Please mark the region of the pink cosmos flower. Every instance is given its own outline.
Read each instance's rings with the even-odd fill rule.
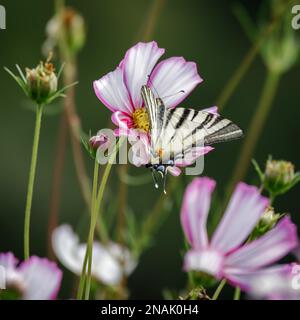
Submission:
[[[257,299],[280,300],[300,300],[300,265],[296,263],[290,263],[292,264],[277,265],[251,272],[240,273],[238,276],[240,281],[241,281],[247,286],[247,290],[251,298]]]
[[[148,160],[150,141],[149,133],[150,125],[148,115],[143,103],[141,95],[141,87],[146,84],[151,88],[153,92],[163,99],[167,108],[173,108],[186,98],[197,85],[203,81],[197,71],[196,63],[187,61],[182,57],[172,57],[157,63],[160,58],[164,53],[165,49],[159,48],[156,42],[152,41],[147,43],[140,42],[127,51],[124,58],[119,65],[114,71],[110,72],[98,80],[94,81],[94,89],[97,96],[102,103],[113,112],[112,117],[112,121],[119,128],[115,131],[117,135],[124,134],[130,136],[135,139],[141,140],[143,147],[140,163],[133,161],[137,165],[147,164]],[[208,152],[213,148],[210,148],[200,153],[200,155]]]
[[[10,252],[6,253],[0,253],[0,266],[4,267],[5,287],[2,291],[5,299],[6,292],[10,292],[18,298],[25,300],[50,300],[55,299],[60,288],[62,277],[62,272],[54,263],[45,258],[40,258],[36,256],[32,256],[27,260],[19,264],[18,259]],[[0,295],[1,297],[1,290]]]
[[[265,268],[281,258],[297,246],[298,241],[296,227],[291,221],[289,216],[284,217],[274,228],[259,238],[247,244],[245,242],[262,215],[269,202],[267,198],[261,196],[259,191],[256,187],[241,183],[237,185],[222,219],[209,241],[207,233],[206,224],[212,193],[215,187],[215,181],[206,177],[194,179],[185,192],[181,216],[182,226],[187,239],[191,246],[184,259],[184,267],[186,271],[192,270],[205,272],[219,279],[225,278],[232,284],[246,291],[250,291],[251,277],[267,270]]]

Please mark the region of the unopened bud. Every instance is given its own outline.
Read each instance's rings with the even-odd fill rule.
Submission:
[[[39,104],[45,103],[46,100],[57,91],[58,83],[57,77],[53,65],[50,61],[50,56],[45,63],[41,62],[36,68],[30,69],[26,68],[26,76],[28,91],[31,98]]]
[[[259,224],[261,229],[268,230],[269,230],[274,227],[274,226],[280,218],[281,216],[281,214],[275,213],[274,208],[272,207],[268,207],[263,214],[260,220]]]
[[[92,149],[97,151],[100,147],[103,150],[108,148],[110,144],[109,137],[105,134],[100,132],[96,135],[91,137],[89,141],[89,143]]]
[[[275,213],[274,208],[269,206],[265,210],[259,221],[252,232],[249,239],[252,241],[260,237],[273,228],[281,217],[283,216],[283,214]]]
[[[82,48],[85,42],[86,35],[85,28],[85,23],[83,17],[72,8],[68,7],[62,10],[61,14],[54,16],[48,23],[46,28],[46,32],[48,37],[44,46],[44,51],[53,50],[55,46],[57,46],[62,36],[65,37],[64,40],[70,53],[75,54]]]
[[[282,193],[285,189],[287,187],[293,182],[295,175],[294,169],[294,165],[290,162],[281,160],[268,160],[266,165],[265,174],[264,184],[266,189],[271,193],[275,195]]]

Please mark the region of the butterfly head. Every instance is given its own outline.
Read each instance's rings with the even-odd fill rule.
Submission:
[[[154,184],[155,188],[159,189],[159,185],[157,179],[156,174],[159,174],[163,180],[163,187],[165,195],[166,193],[166,180],[168,168],[174,166],[174,162],[173,160],[169,160],[167,164],[157,163],[150,163],[146,164],[146,168],[148,168],[151,170]]]

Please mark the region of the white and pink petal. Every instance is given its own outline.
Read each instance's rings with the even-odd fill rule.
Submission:
[[[0,253],[0,266],[4,267],[7,270],[14,270],[16,267],[19,261],[18,260],[14,255],[13,253],[9,252],[5,253]]]
[[[195,178],[188,186],[184,194],[183,203],[181,211],[181,223],[185,234],[187,239],[193,248],[194,249],[199,249],[207,246],[208,242],[208,239],[206,227],[207,218],[210,206],[211,200],[211,196],[216,184],[214,180],[206,177],[200,178]]]
[[[225,253],[234,249],[240,245],[248,237],[263,213],[269,202],[269,200],[261,195],[258,188],[243,183],[239,183],[236,188],[232,196],[222,219],[213,235],[211,243],[213,247]]]
[[[135,108],[142,107],[141,86],[147,84],[148,80],[153,68],[161,56],[164,54],[165,50],[161,48],[159,48],[156,42],[152,41],[147,43],[140,42],[138,43],[127,51],[123,60],[120,67],[124,70],[124,80],[127,88],[130,94],[131,100]]]
[[[55,263],[48,260],[48,259],[32,256],[27,260],[21,263],[18,271],[23,276],[24,287],[23,300],[50,300],[55,299],[57,295],[60,288],[62,277],[62,273]]]
[[[196,64],[194,62],[190,62],[186,61],[183,57],[173,57],[168,59],[161,61],[154,69],[149,80],[148,85],[152,88],[153,92],[157,92],[158,94],[163,100],[165,104],[168,108],[172,108],[176,106],[187,97],[196,86],[203,81],[198,73]]]
[[[257,269],[271,264],[277,261],[286,255],[298,245],[298,239],[296,226],[291,221],[290,217],[286,216],[271,230],[258,239],[253,241],[250,243],[243,246],[227,256],[226,261],[226,267],[241,269]]]
[[[206,248],[208,249],[196,250],[192,249],[187,252],[184,258],[184,271],[194,271],[203,272],[211,275],[219,279],[223,277],[223,265],[224,259],[223,255],[219,252],[212,249]]]
[[[226,275],[227,279],[232,285],[240,287],[244,291],[248,293],[252,298],[257,299],[284,300],[284,299],[291,300],[300,300],[300,287],[294,283],[295,275],[295,268],[299,270],[300,266],[294,263],[291,264],[279,265],[275,265],[271,267],[248,271],[246,270],[233,270]]]
[[[118,66],[114,71],[110,72],[98,80],[94,81],[93,85],[95,93],[99,100],[108,108],[113,112],[118,111],[127,112],[125,113],[131,114],[134,110],[131,102],[129,94],[125,85],[124,80],[123,70]]]

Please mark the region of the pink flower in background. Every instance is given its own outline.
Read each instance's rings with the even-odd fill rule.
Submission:
[[[284,256],[297,246],[298,241],[296,227],[286,215],[274,228],[259,238],[247,244],[245,242],[269,203],[268,199],[262,196],[257,188],[243,183],[238,184],[231,198],[223,217],[209,241],[207,233],[206,223],[211,201],[211,196],[216,184],[212,179],[204,177],[194,179],[185,192],[181,216],[182,225],[187,239],[191,246],[184,259],[184,269],[188,271],[192,270],[205,272],[212,275],[218,279],[224,278],[234,285],[246,291],[250,290],[249,281],[254,274],[258,274],[264,271],[264,267],[269,266]]]
[[[0,291],[0,297],[2,293],[5,299],[6,293],[11,294],[15,297],[25,300],[46,300],[55,299],[60,288],[62,277],[62,273],[55,263],[45,258],[40,258],[36,256],[32,256],[27,260],[19,264],[18,260],[12,253],[8,252],[9,253],[0,253],[0,265],[4,268],[6,288]]]
[[[243,282],[246,287],[250,297],[257,299],[280,300],[300,300],[300,265],[296,263],[290,263],[292,264],[277,265],[251,272],[247,272],[238,274],[239,281]]]

